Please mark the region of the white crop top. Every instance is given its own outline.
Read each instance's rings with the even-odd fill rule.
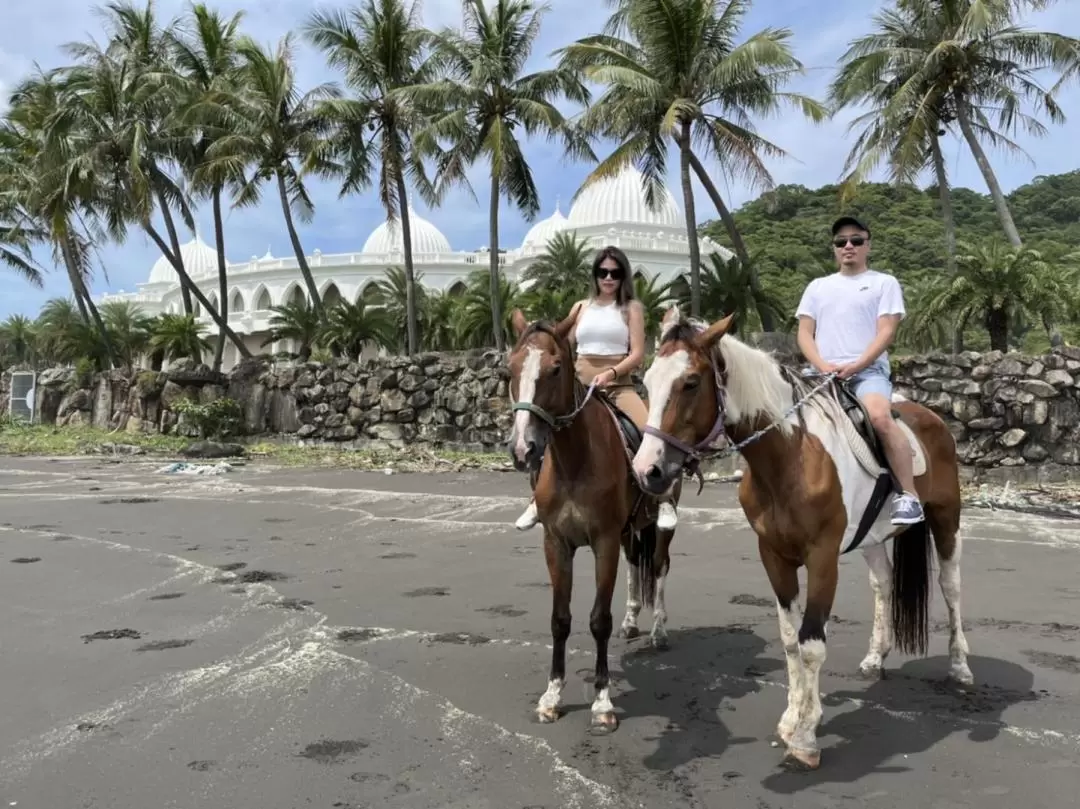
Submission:
[[[630,349],[630,338],[629,329],[622,312],[616,302],[604,305],[590,301],[584,305],[579,315],[575,333],[578,353],[582,355],[619,356],[628,354]]]

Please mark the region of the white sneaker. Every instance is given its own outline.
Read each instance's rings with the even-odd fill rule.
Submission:
[[[524,531],[534,527],[538,524],[538,514],[535,502],[531,501],[526,509],[518,519],[515,524],[516,529]]]
[[[673,505],[669,502],[661,502],[659,506],[659,513],[657,521],[657,527],[662,530],[672,530],[677,526],[678,520],[677,513]]]

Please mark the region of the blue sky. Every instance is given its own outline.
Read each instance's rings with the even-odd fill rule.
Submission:
[[[789,88],[821,97],[849,40],[867,31],[876,4],[849,0],[759,0],[744,24],[747,35],[766,27],[787,27],[793,30],[793,48],[808,71]],[[63,63],[62,44],[92,36],[101,40],[101,26],[91,4],[82,0],[37,0],[7,4],[0,32],[0,97],[36,63],[48,68]],[[813,187],[836,181],[852,141],[846,132],[848,116],[817,126],[789,113],[773,120],[758,121],[759,132],[787,151],[791,157],[770,163],[776,183],[798,183]],[[339,200],[333,184],[313,182],[310,187],[317,208],[313,222],[298,225],[306,253],[356,251],[384,217],[373,191]],[[1075,155],[1075,116],[1080,114],[1080,90],[1074,85],[1060,95],[1059,103],[1073,119],[1044,138],[1018,137],[1032,161],[991,151],[996,173],[1007,192],[1037,176],[1074,170],[1080,165]],[[269,189],[260,208],[228,212],[225,225],[227,255],[233,262],[266,253],[286,255],[290,248],[276,194]],[[416,209],[444,232],[455,249],[474,249],[488,243],[484,167],[478,164],[471,173],[478,203],[462,193],[451,195],[439,210]],[[599,29],[608,15],[607,3],[576,0],[550,0],[543,30],[532,56],[532,67],[543,67],[554,49]],[[135,289],[160,254],[140,232],[133,231],[124,245],[100,245],[92,293]],[[310,12],[327,4],[291,0],[221,0],[214,5],[225,12],[245,11],[244,30],[262,43],[274,43],[288,31],[297,31]],[[566,162],[545,141],[527,143],[526,149],[542,199],[541,218],[550,214],[561,197],[563,212],[591,166]],[[44,290],[36,289],[11,276],[4,280],[5,293],[0,299],[0,320],[15,312],[33,316],[46,299],[70,294],[65,277],[40,250],[37,257],[49,272]],[[1062,0],[1052,8],[1023,21],[1033,28],[1080,36],[1080,17],[1068,18],[1069,0]],[[964,146],[950,142],[947,153],[953,184],[985,191],[983,180]],[[340,78],[326,69],[319,55],[299,39],[296,50],[300,83],[307,85]],[[422,4],[424,20],[431,27],[455,25],[460,18],[460,0],[427,0]],[[502,246],[517,246],[531,224],[503,203],[500,215]],[[759,192],[720,181],[720,188],[733,208],[757,196]],[[178,15],[187,5],[185,0],[158,0],[156,6],[161,17]],[[213,230],[208,204],[198,214],[204,240]],[[699,192],[699,218],[715,213]]]

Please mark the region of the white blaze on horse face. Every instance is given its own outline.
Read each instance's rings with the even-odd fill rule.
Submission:
[[[540,375],[542,352],[538,347],[530,346],[527,351],[519,378],[519,391],[518,402],[532,404],[536,393],[536,386]],[[526,410],[518,410],[514,412],[513,447],[514,454],[518,461],[524,463],[527,450],[527,434],[532,414]]]
[[[660,431],[664,413],[669,402],[674,384],[689,368],[689,356],[687,350],[679,350],[669,355],[656,358],[646,374],[644,380],[648,396],[649,408],[647,423],[653,429]],[[646,433],[633,460],[632,468],[636,475],[643,476],[649,468],[662,460],[666,444],[661,439],[653,435]]]

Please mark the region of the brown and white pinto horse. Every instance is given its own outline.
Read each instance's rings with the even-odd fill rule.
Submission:
[[[860,668],[864,675],[878,676],[895,640],[901,651],[925,654],[927,645],[931,534],[940,560],[940,586],[949,610],[951,677],[965,684],[973,683],[960,613],[961,499],[955,441],[942,419],[924,407],[894,395],[894,408],[913,450],[917,493],[924,505],[926,522],[909,526],[892,526],[885,501],[891,490],[889,471],[876,467],[843,404],[844,389],[834,379],[810,379],[728,334],[732,315],[711,325],[685,322],[674,308],[665,315],[659,350],[645,377],[650,403],[646,434],[632,465],[646,491],[661,493],[697,459],[718,422],[747,465],[738,493],[742,509],[757,537],[760,557],[776,598],[780,635],[786,655],[789,688],[787,705],[776,731],[787,747],[784,760],[788,765],[813,769],[821,764],[817,728],[822,716],[818,676],[826,658],[826,628],[836,592],[840,554],[859,546],[868,565],[875,602],[872,636]],[[806,611],[798,609],[798,568],[807,567]],[[884,546],[889,539],[894,546],[891,564]]]
[[[583,387],[575,371],[574,358],[567,336],[573,321],[567,319],[555,326],[542,321],[528,324],[519,310],[511,317],[517,340],[509,356],[510,386],[515,419],[508,443],[515,468],[532,471],[536,507],[544,532],[544,550],[552,588],[552,660],[548,685],[535,708],[540,722],[554,722],[559,716],[559,705],[565,682],[566,644],[571,625],[570,609],[574,552],[588,545],[594,554],[596,591],[589,626],[596,645],[595,698],[592,707],[592,729],[600,734],[616,730],[618,722],[609,693],[608,645],[612,631],[611,605],[621,549],[629,562],[627,610],[620,632],[625,638],[638,636],[637,617],[643,603],[653,610],[652,645],[662,649],[667,643],[664,585],[670,566],[669,546],[675,531],[657,529],[657,502],[640,491],[629,465],[641,437],[629,418],[622,417],[603,393]]]

